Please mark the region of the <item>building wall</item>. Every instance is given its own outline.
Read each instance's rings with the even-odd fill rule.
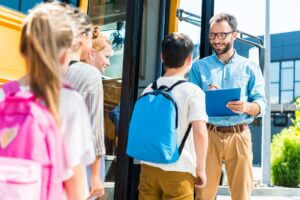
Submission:
[[[300,31],[294,31],[296,32],[291,32],[276,34],[271,35],[271,61],[270,80],[271,84],[270,89],[271,99],[271,103],[277,103],[275,104],[286,103],[290,103],[298,96],[300,96]],[[261,137],[262,139],[261,131],[261,119],[257,119],[255,123],[250,126],[252,134],[253,150],[253,163],[259,165],[261,162]],[[271,134],[272,136],[278,133],[283,129],[293,124],[286,113],[272,113],[271,130]],[[237,52],[242,56],[249,57],[249,52],[250,46],[240,42],[236,41],[234,46]],[[284,121],[278,124],[278,120]],[[262,35],[259,37],[263,39]]]
[[[295,60],[300,59],[300,31],[295,31],[293,32],[282,33],[276,34],[272,34],[271,37],[271,62],[280,61],[291,60]],[[248,57],[248,52],[251,47],[238,41],[236,41],[234,46],[237,51],[241,55]],[[263,36],[259,36],[259,37],[263,39]]]
[[[261,154],[262,142],[261,144],[262,138],[262,133],[261,118],[257,121],[259,121],[259,125],[251,124],[250,127],[252,137],[252,141],[253,157],[253,164],[256,165],[260,165],[261,163]],[[275,126],[273,122],[274,121],[274,117],[272,117],[271,128],[271,138],[273,138],[273,136],[277,134],[283,129],[288,127],[292,125],[292,123],[290,119],[288,119],[287,125],[277,125]]]

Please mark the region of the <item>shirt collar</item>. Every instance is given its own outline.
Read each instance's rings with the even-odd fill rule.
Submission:
[[[238,57],[239,56],[235,49],[234,48],[234,53],[232,57],[231,58],[228,63],[231,63],[235,61]],[[220,59],[219,58],[216,54],[215,52],[213,55],[213,59],[217,62],[219,62],[223,64],[224,66],[225,63]]]

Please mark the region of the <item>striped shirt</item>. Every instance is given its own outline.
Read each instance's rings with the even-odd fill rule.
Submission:
[[[87,105],[90,117],[92,127],[92,131],[94,138],[93,140],[95,149],[95,155],[105,155],[104,134],[104,105],[102,77],[101,72],[94,67],[88,64],[81,62],[77,62],[70,65],[68,68],[66,75],[66,81],[70,84],[72,88],[78,91],[83,97]]]

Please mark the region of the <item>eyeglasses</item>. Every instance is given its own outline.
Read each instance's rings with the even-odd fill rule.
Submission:
[[[232,32],[226,32],[212,33],[214,32],[209,33],[209,38],[210,40],[214,40],[216,37],[217,35],[218,39],[223,40],[227,37],[227,35],[232,33],[235,31],[230,31]]]

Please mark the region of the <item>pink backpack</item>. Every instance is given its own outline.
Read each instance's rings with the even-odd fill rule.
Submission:
[[[64,154],[62,142],[62,139],[57,129],[55,120],[47,108],[37,101],[34,95],[28,91],[20,91],[19,84],[16,82],[10,82],[2,86],[6,96],[5,97],[4,101],[0,102],[0,157],[12,158],[20,158],[30,160],[40,164],[41,168],[41,191],[38,199],[45,200],[56,200],[63,199],[63,186],[61,178],[63,172]],[[12,178],[10,173],[5,174],[1,174],[2,178],[2,186],[8,192],[2,194],[7,196],[2,197],[0,192],[0,199],[10,199],[15,200],[20,198],[16,197],[13,191],[14,184],[18,184],[18,189],[34,192],[39,191],[39,187],[37,184],[33,184],[28,189],[28,184],[29,179],[20,181],[23,177],[18,177]],[[0,165],[3,166],[10,164],[14,160],[0,159]],[[22,163],[19,159],[19,165],[28,166],[27,162]],[[25,195],[22,199],[28,199]],[[39,171],[35,171],[34,173],[39,173]],[[18,170],[16,166],[16,171]]]
[[[34,161],[16,158],[0,157],[0,199],[13,199],[24,200],[22,199],[38,200],[40,199],[41,185],[41,164]]]

